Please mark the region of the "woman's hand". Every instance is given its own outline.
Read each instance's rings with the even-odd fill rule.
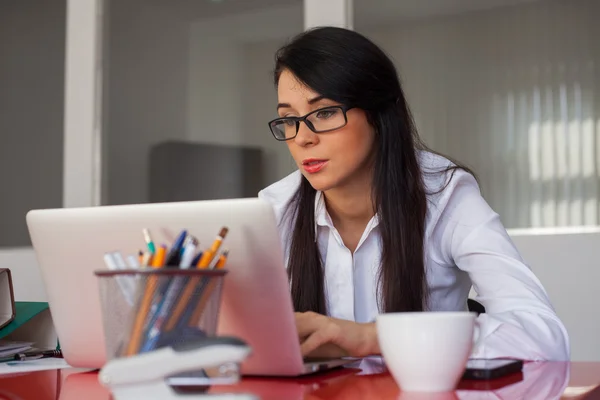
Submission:
[[[362,323],[332,318],[312,312],[295,313],[297,329],[299,336],[303,356],[336,358],[346,356],[357,357],[364,357],[369,355],[380,354],[378,343],[375,323]]]

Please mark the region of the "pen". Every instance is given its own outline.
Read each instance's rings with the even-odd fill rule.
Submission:
[[[194,236],[189,236],[187,242],[188,242],[185,246],[182,253],[180,265],[180,268],[185,269],[189,268],[192,264],[193,260],[195,257],[195,253],[197,248],[199,244],[198,240]]]
[[[180,257],[183,257],[183,255],[187,246],[193,241],[194,237],[191,235],[187,235],[181,248],[179,253]]]
[[[177,238],[173,244],[166,258],[165,266],[170,267],[178,267],[181,259],[181,250],[186,239],[187,231],[183,230]]]
[[[199,252],[194,258],[192,261],[192,265],[197,265],[199,262],[203,254],[203,252]]]
[[[203,292],[200,296],[200,300],[198,303],[189,320],[189,326],[197,326],[208,301],[210,300],[210,297],[215,288],[216,281],[212,280],[203,288]],[[225,266],[229,252],[230,250],[224,249],[213,269],[221,269]]]
[[[121,291],[124,297],[129,304],[132,305],[134,300],[133,295],[135,288],[135,284],[129,277],[123,276],[117,276],[116,280]],[[110,253],[105,253],[103,257],[104,257],[104,262],[108,269],[114,271],[122,269],[126,269],[126,265],[121,265],[122,260],[121,256],[119,260],[120,253],[116,252]]]
[[[149,231],[148,229],[143,229],[142,232],[148,249],[153,255],[156,251],[156,248]]]
[[[142,267],[146,267],[150,266],[153,256],[152,258],[152,253],[148,252],[144,252],[142,257],[141,264]]]
[[[136,283],[135,285],[135,280],[133,276],[123,276],[119,279],[123,280],[126,287],[126,291],[125,295],[128,299],[129,304],[133,304],[133,298],[135,291]],[[127,270],[128,266],[125,260],[122,255],[119,251],[112,252],[112,258],[116,264],[117,268],[121,270]],[[133,265],[130,265],[129,268],[137,268]],[[135,265],[135,260],[133,260],[133,261]]]
[[[112,253],[113,260],[114,260],[118,269],[127,269],[127,265],[122,255],[119,251],[116,251]]]
[[[172,330],[177,324],[188,305],[193,294],[198,284],[202,279],[198,277],[193,277],[188,282],[183,291],[166,324],[165,329],[167,332]],[[197,265],[197,269],[204,269],[208,267],[214,255],[218,250],[221,244],[228,232],[228,227],[223,227],[217,236],[210,249],[208,249],[204,252]]]
[[[51,358],[53,357],[58,358],[62,358],[62,350],[48,350],[46,351],[35,351],[22,353],[18,353],[13,356],[0,359],[0,362],[17,361],[22,361],[35,360],[45,358]]]
[[[151,276],[147,278],[147,283],[141,303],[137,313],[129,343],[125,351],[125,356],[130,356],[138,353],[141,343],[143,329],[146,318],[151,308],[153,296],[154,296],[158,283],[157,276]],[[152,262],[152,268],[157,269],[162,267],[164,262],[166,250],[166,246],[160,246]]]
[[[146,340],[141,347],[140,352],[145,352],[154,349],[160,337],[162,326],[186,281],[185,277],[174,277],[166,289],[166,293],[162,299],[154,316],[148,327]],[[189,269],[198,243],[196,238],[190,236],[189,242],[185,248],[181,263],[181,269]]]
[[[127,258],[127,262],[129,267],[132,268],[139,268],[140,265],[138,261],[135,256],[131,255],[130,254]]]
[[[164,266],[165,265],[166,253],[167,248],[164,245],[159,247],[157,251],[152,260],[151,265],[152,268],[160,268]]]

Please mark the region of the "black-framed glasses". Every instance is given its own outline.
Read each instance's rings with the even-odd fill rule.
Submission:
[[[341,128],[347,124],[347,117],[346,112],[353,107],[345,106],[330,106],[315,110],[302,117],[287,117],[277,118],[269,122],[269,127],[275,139],[282,141],[294,139],[297,135],[300,126],[300,122],[304,122],[310,130],[316,133],[322,133],[332,131]]]

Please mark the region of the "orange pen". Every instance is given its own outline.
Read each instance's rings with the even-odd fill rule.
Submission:
[[[158,284],[158,279],[156,276],[150,275],[148,279],[144,294],[131,332],[130,340],[126,349],[125,355],[128,356],[134,355],[138,353],[141,343],[143,327],[148,313],[151,307],[152,300]],[[163,268],[166,254],[166,246],[162,246],[157,249],[156,255],[153,258],[151,266],[154,269]]]

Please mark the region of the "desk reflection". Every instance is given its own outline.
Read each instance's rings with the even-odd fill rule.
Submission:
[[[484,382],[480,382],[478,388],[473,381],[462,381],[457,391],[458,398],[467,400],[472,399],[506,399],[549,400],[561,398],[569,381],[570,371],[570,364],[566,362],[530,362],[524,364],[523,371],[523,380],[516,382],[509,382],[510,377],[499,379],[495,381]],[[493,387],[494,384],[502,386],[497,387]]]
[[[539,400],[558,399],[563,394],[570,378],[570,363],[525,363],[522,374],[516,374],[492,381],[461,381],[455,392],[428,394],[401,392],[393,379],[388,373],[383,362],[377,358],[369,358],[361,361],[347,368],[340,369],[321,374],[299,378],[273,379],[257,378],[245,378],[236,385],[211,387],[207,392],[212,394],[227,393],[252,393],[264,400],[288,399],[293,400],[367,400],[371,399],[394,400],[459,400],[482,399],[516,399]],[[59,400],[72,400],[85,398],[91,400],[108,400],[112,397],[106,388],[100,386],[96,372],[70,374],[65,377],[61,388]],[[15,398],[33,398],[28,396]]]
[[[111,393],[98,381],[98,376],[97,372],[78,372],[69,374],[64,379],[58,400],[77,400],[81,399],[92,400],[111,400]]]

